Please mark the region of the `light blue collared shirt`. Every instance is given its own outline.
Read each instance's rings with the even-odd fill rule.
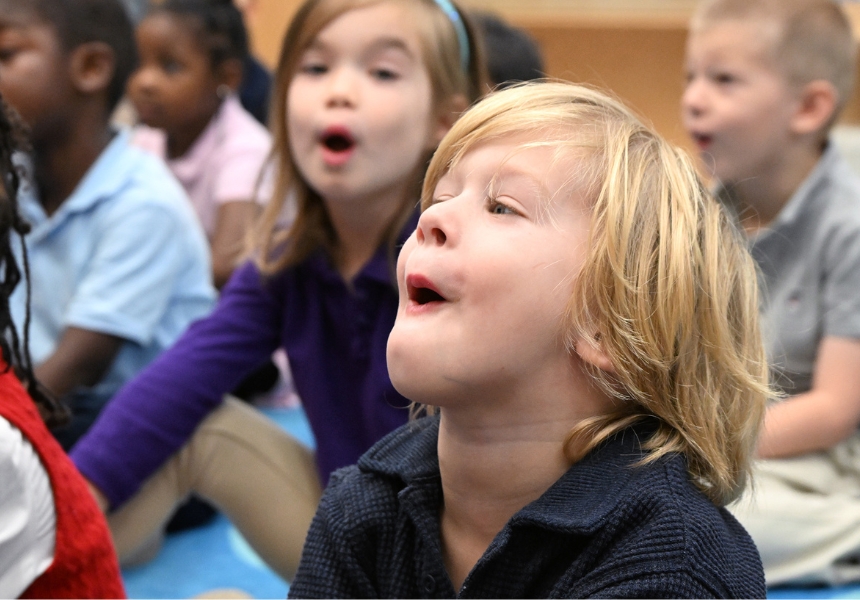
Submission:
[[[207,240],[185,193],[161,161],[130,145],[128,132],[118,133],[64,203],[49,218],[45,213],[31,184],[22,183],[20,197],[21,210],[33,229],[26,237],[32,285],[30,347],[34,365],[50,358],[65,328],[76,327],[120,337],[126,340],[109,371],[90,392],[106,400],[158,354],[172,344],[191,322],[209,314],[215,299]],[[12,315],[20,333],[24,327],[25,287],[22,281],[10,300]]]

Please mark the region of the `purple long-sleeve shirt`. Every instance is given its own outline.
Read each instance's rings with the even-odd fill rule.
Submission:
[[[287,351],[295,382],[317,442],[317,465],[323,484],[334,469],[354,463],[376,441],[408,420],[408,402],[394,390],[389,380],[385,358],[387,339],[395,318],[398,300],[386,249],[382,247],[353,281],[351,290],[321,252],[266,280],[251,262],[238,269],[224,290],[212,315],[192,325],[180,340],[119,392],[70,455],[82,473],[104,493],[115,508],[133,495],[145,480],[188,440],[197,426],[245,376],[264,362],[279,345]]]

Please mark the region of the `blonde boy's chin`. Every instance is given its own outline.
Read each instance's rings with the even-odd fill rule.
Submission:
[[[397,392],[410,401],[421,404],[429,404],[437,397],[432,391],[439,386],[428,380],[425,370],[419,361],[413,360],[409,353],[402,353],[389,341],[387,356],[388,369],[390,381]]]

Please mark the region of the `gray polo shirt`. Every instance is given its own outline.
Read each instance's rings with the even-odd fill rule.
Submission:
[[[761,271],[763,297],[762,324],[774,384],[790,395],[806,392],[811,388],[814,365],[822,337],[860,338],[860,179],[830,144],[817,165],[780,212],[769,227],[750,237],[750,250]],[[718,194],[731,207],[730,195],[723,191]]]

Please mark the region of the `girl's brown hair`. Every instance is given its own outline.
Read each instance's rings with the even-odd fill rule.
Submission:
[[[767,365],[758,323],[757,271],[741,237],[723,209],[702,184],[688,155],[666,142],[617,101],[597,91],[573,84],[546,82],[515,87],[491,95],[462,116],[440,144],[426,173],[421,206],[431,203],[436,183],[462,156],[477,145],[502,136],[532,134],[536,145],[552,147],[576,160],[571,178],[591,209],[591,223],[588,255],[575,281],[567,313],[566,344],[572,354],[576,344],[599,343],[614,367],[614,374],[592,368],[595,383],[616,399],[617,411],[581,422],[569,435],[564,451],[573,463],[610,436],[637,421],[649,418],[657,423],[657,430],[643,445],[650,452],[643,462],[652,462],[673,451],[685,455],[692,479],[717,505],[725,505],[739,495],[745,484],[769,394]]]
[[[307,0],[298,10],[286,34],[280,54],[269,122],[273,133],[273,149],[269,160],[275,171],[273,195],[252,235],[250,247],[258,267],[262,273],[269,275],[300,262],[320,247],[334,257],[338,249],[338,240],[321,197],[303,180],[290,151],[286,111],[288,92],[302,53],[326,25],[348,11],[385,2],[396,2],[414,8],[416,25],[423,43],[423,58],[432,84],[434,109],[438,111],[446,110],[452,99],[460,95],[468,104],[478,99],[487,88],[484,61],[473,29],[462,10],[457,9],[465,27],[469,43],[469,61],[464,70],[456,29],[449,16],[432,0]],[[414,197],[405,197],[401,209],[385,229],[384,237],[392,253],[400,231],[414,210],[426,161],[416,168]],[[279,228],[279,220],[287,202],[295,202],[297,214],[289,229]]]

